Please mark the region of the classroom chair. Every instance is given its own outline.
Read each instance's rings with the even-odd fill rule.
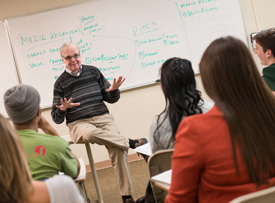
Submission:
[[[75,143],[78,144],[85,144],[86,150],[88,157],[91,170],[95,186],[99,202],[101,203],[105,203],[104,202],[101,190],[98,179],[97,173],[95,167],[93,158],[92,153],[89,142],[84,142],[86,143]],[[72,140],[71,139],[70,135],[66,135],[64,136],[60,136],[64,139],[70,144],[74,144]]]
[[[243,195],[232,200],[228,203],[274,203],[275,201],[275,186],[269,188],[259,191],[244,195]]]
[[[158,174],[168,170],[171,169],[171,157],[173,153],[174,149],[169,149],[165,150],[160,150],[151,155],[149,159],[148,160],[149,173],[150,177],[154,176]],[[155,184],[151,181],[150,181],[155,201],[156,202],[165,202],[165,198],[167,194],[167,191],[163,190],[160,188],[154,185]]]

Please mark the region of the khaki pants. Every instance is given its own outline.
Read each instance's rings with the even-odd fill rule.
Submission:
[[[68,124],[69,130],[70,135],[74,143],[89,141],[91,143],[95,143],[100,145],[104,145],[107,149],[114,169],[121,195],[132,195],[133,191],[132,185],[129,172],[128,155],[129,144],[129,140],[121,135],[117,127],[114,122],[114,117],[110,114],[105,114],[103,115],[94,117],[73,122]]]

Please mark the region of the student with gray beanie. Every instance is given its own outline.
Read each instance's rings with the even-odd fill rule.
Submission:
[[[4,96],[5,107],[10,119],[16,124],[20,124],[25,123],[29,121],[33,118],[34,118],[38,111],[40,103],[40,96],[37,90],[34,88],[30,86],[26,85],[17,85],[7,90]]]
[[[65,174],[74,178],[78,176],[80,168],[78,160],[72,153],[67,142],[59,136],[55,129],[51,126],[41,114],[40,101],[40,96],[37,90],[31,86],[22,84],[20,84],[7,90],[4,95],[4,101],[6,112],[13,123],[21,140],[22,140],[26,153],[27,160],[32,174],[33,179],[38,180],[49,178],[57,174],[61,171]],[[39,128],[43,130],[46,134],[38,133]]]

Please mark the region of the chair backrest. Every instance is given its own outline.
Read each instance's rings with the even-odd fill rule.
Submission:
[[[270,188],[269,188],[259,191],[244,195],[236,198],[229,202],[230,203],[274,203],[275,201],[275,186],[274,186]]]
[[[158,174],[168,170],[171,169],[171,157],[173,153],[174,149],[167,149],[165,150],[160,150],[151,155],[148,161],[149,171],[150,177],[154,176]],[[164,202],[165,198],[166,194],[167,196],[167,191],[165,191],[151,184],[151,185],[156,203],[157,202]]]

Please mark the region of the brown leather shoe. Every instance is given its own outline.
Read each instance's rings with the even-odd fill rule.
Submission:
[[[135,145],[135,148],[143,145],[149,142],[148,141],[146,138],[141,138],[139,139],[134,139],[138,141]]]

